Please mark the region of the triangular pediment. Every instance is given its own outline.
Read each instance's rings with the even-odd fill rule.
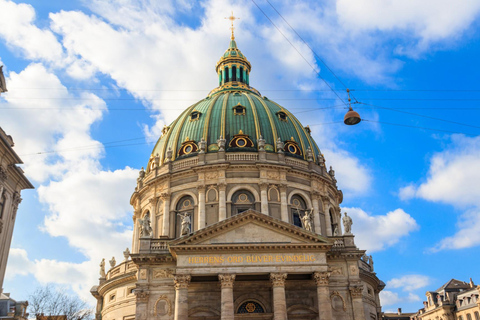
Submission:
[[[249,210],[200,230],[190,235],[178,239],[170,243],[170,247],[174,246],[217,245],[271,245],[320,244],[331,245],[331,242],[326,238],[293,225],[276,219],[253,210]]]

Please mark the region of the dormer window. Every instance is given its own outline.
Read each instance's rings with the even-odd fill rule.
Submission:
[[[246,107],[242,105],[239,102],[238,105],[237,105],[233,107],[234,115],[245,115],[246,113]]]
[[[199,119],[202,113],[198,111],[193,111],[190,115],[190,121],[195,121]]]
[[[287,116],[287,114],[285,112],[281,111],[280,111],[276,113],[279,119],[280,120],[286,122],[288,121]]]

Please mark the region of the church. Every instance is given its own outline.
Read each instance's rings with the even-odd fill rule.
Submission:
[[[169,320],[232,319],[372,320],[381,318],[380,292],[385,286],[373,270],[373,259],[355,245],[351,218],[339,209],[344,195],[338,188],[334,170],[325,167],[325,160],[308,127],[302,125],[292,113],[250,86],[251,64],[237,46],[232,28],[232,37],[228,48],[215,66],[219,85],[204,99],[190,106],[172,123],[165,127],[153,150],[145,170],[141,170],[130,202],[134,209],[132,247],[124,252],[125,260],[119,263],[112,259],[109,270],[105,272],[105,259],[100,265],[100,280],[90,291],[97,300],[96,320],[162,319]]]

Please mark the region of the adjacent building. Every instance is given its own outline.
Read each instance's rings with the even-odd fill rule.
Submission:
[[[301,124],[294,114],[250,86],[251,64],[239,49],[232,34],[230,45],[215,66],[219,84],[206,98],[190,106],[170,125],[165,127],[145,168],[140,171],[135,190],[130,201],[134,209],[134,227],[131,251],[125,250],[125,260],[118,264],[112,258],[107,272],[104,259],[100,265],[100,281],[90,290],[97,300],[96,319],[171,319],[317,319],[372,320],[381,318],[379,295],[384,286],[373,270],[373,259],[355,245],[351,218],[339,210],[344,194],[338,189],[334,170],[325,168],[325,160],[308,127]]]

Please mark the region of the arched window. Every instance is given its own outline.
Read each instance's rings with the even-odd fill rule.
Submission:
[[[480,316],[478,311],[475,311],[474,316],[475,316],[475,320],[480,320]]]
[[[298,195],[294,195],[291,199],[291,220],[294,225],[302,228],[302,224],[301,219],[305,213],[305,212],[307,208],[306,203],[303,198]]]
[[[240,67],[240,82],[244,82],[244,77],[243,75],[244,71],[243,67]]]
[[[182,227],[185,234],[185,228],[191,228],[188,233],[193,232],[194,205],[193,197],[189,196],[184,196],[177,202],[175,214],[176,214],[176,220],[175,233],[176,237],[182,236]],[[182,224],[183,221],[183,226]]]
[[[467,320],[472,320],[471,314],[467,314],[467,316],[466,314]]]
[[[235,192],[232,197],[232,216],[248,210],[250,209],[254,209],[255,207],[255,199],[254,197],[249,191],[245,190],[240,190],[236,192]]]
[[[236,66],[233,66],[232,69],[232,81],[237,81],[237,71]]]
[[[463,320],[463,318],[464,317],[460,316],[459,315],[458,320]]]
[[[255,301],[246,301],[239,306],[237,310],[237,314],[250,313],[265,313],[265,311],[262,305],[259,303]]]
[[[3,215],[5,210],[6,202],[6,198],[5,194],[1,194],[0,197],[0,219],[3,219]]]
[[[227,67],[225,67],[225,82],[229,82],[230,81],[229,78],[230,80],[229,73],[229,68]]]
[[[337,221],[336,221],[334,212],[332,208],[330,208],[329,212],[331,225],[332,235],[338,235],[338,226]],[[336,233],[335,230],[337,230],[337,234],[334,233]]]

